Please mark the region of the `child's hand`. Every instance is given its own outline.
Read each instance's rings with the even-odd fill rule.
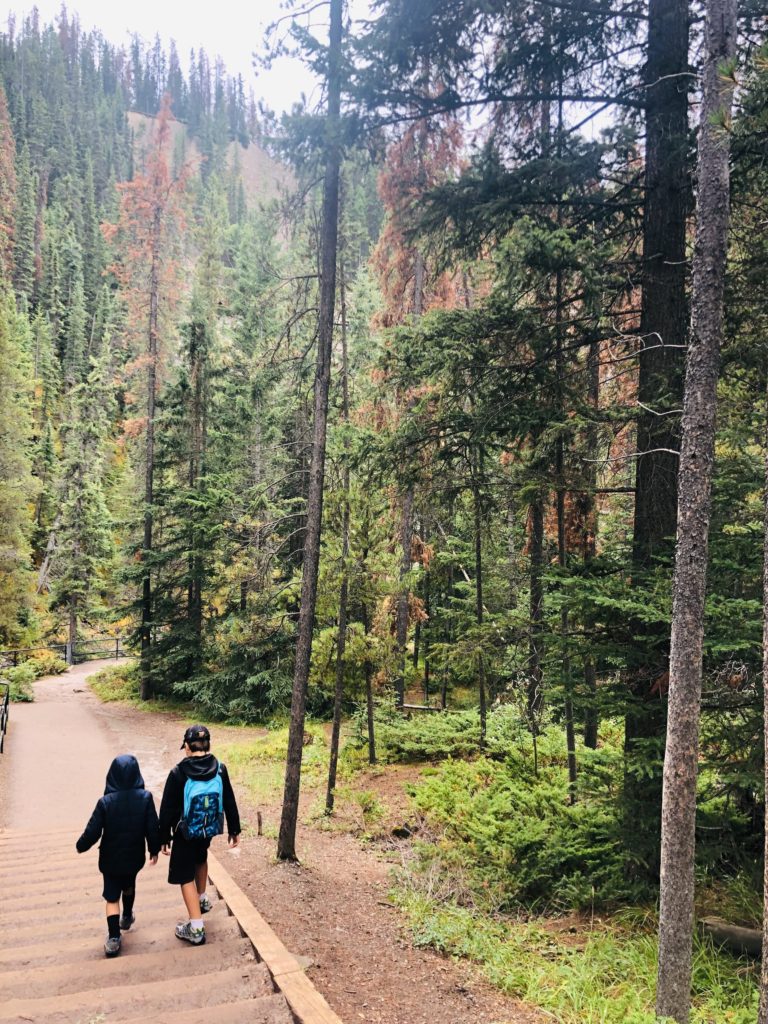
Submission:
[[[228,838],[228,847],[233,848],[240,846],[240,838],[239,834],[235,835],[230,834]]]
[[[154,866],[155,865],[157,864],[158,860],[158,854],[156,854],[150,857],[150,865]]]
[[[166,844],[162,846],[161,851],[165,856],[170,856],[170,844]]]

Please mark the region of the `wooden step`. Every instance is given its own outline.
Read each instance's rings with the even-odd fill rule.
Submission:
[[[7,930],[0,927],[0,950],[17,945],[26,945],[49,941],[52,934],[59,936],[64,934],[70,939],[76,939],[92,934],[106,927],[102,902],[101,907],[94,901],[93,918],[70,923],[53,921],[47,916]],[[131,931],[137,933],[149,926],[174,927],[176,922],[187,919],[181,898],[178,905],[178,912],[174,913],[173,908],[156,910],[148,905],[144,908],[138,904],[135,911],[137,920]],[[206,932],[215,935],[218,922],[227,916],[225,905],[219,902],[205,918]]]
[[[66,940],[57,947],[51,945],[50,936],[41,937],[23,946],[11,946],[0,950],[0,987],[3,974],[24,967],[43,968],[49,965],[88,963],[95,963],[104,960],[103,942],[106,935],[105,923],[101,927],[94,925],[90,932]],[[161,954],[168,950],[176,949],[181,945],[174,932],[175,923],[172,917],[161,925],[140,927],[139,921],[131,931],[135,936],[141,935],[142,948]],[[211,949],[215,945],[229,943],[241,937],[241,930],[235,918],[228,916],[218,920],[213,927],[206,927],[207,938],[206,949]],[[131,939],[134,951],[140,947]]]
[[[74,898],[71,889],[64,891],[60,888],[51,893],[39,892],[27,898],[16,896],[3,899],[0,905],[0,923],[4,926],[27,923],[35,917],[45,915],[56,920],[75,921],[83,918],[94,919],[95,909],[101,904],[103,917],[104,904],[101,898],[101,884],[91,891],[91,895],[86,897],[81,889]],[[177,887],[166,886],[168,892],[145,888],[138,879],[136,913],[140,910],[182,908],[183,904]],[[213,903],[218,902],[212,898]]]
[[[210,1009],[190,1009],[167,1012],[162,1012],[152,1017],[151,1024],[295,1024],[295,1018],[291,1013],[284,997],[280,993],[247,1001],[239,1001],[218,1005],[213,1013]],[[149,1024],[144,1016],[110,1018],[110,1024]]]
[[[36,998],[11,998],[0,1003],[0,1020],[19,1024],[29,1021],[41,1024],[70,1024],[102,1014],[110,1020],[131,1014],[136,1019],[155,1022],[162,1011],[176,1011],[181,1008],[211,1008],[226,1003],[256,999],[275,993],[269,971],[263,963],[250,963],[227,969],[206,973],[206,946],[190,948],[190,967],[187,976],[146,982],[135,979],[129,984],[113,986],[105,989]],[[209,1012],[208,1019],[213,1023],[216,1019],[216,1013]]]
[[[0,974],[0,1002],[12,997],[37,998],[54,992],[59,995],[129,984],[141,978],[141,984],[166,978],[182,977],[199,968],[199,962],[190,959],[198,950],[176,938],[176,946],[161,953],[149,950],[139,937],[127,932],[123,934],[122,951],[117,957],[108,958],[102,953],[99,960],[76,964],[36,966],[33,973],[26,967]],[[252,945],[246,938],[226,943],[206,943],[205,968],[206,973],[257,961]]]

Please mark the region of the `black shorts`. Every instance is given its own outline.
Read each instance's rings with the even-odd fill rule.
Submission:
[[[207,862],[208,850],[210,843],[210,839],[185,840],[177,831],[172,840],[169,868],[168,883],[175,885],[183,885],[194,881],[196,867]]]
[[[104,900],[111,903],[118,903],[122,893],[128,891],[135,890],[136,874],[128,875],[118,875],[102,872],[104,881],[103,888],[103,896]]]

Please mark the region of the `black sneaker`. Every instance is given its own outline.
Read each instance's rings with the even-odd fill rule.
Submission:
[[[121,931],[126,931],[130,929],[132,925],[135,921],[135,915],[131,913],[130,917],[125,916],[121,916],[119,924]]]
[[[114,937],[108,936],[105,942],[104,947],[106,957],[111,958],[115,957],[120,953],[121,947],[121,936]]]
[[[196,929],[192,927],[189,921],[185,923],[180,923],[176,925],[175,932],[177,938],[188,942],[193,945],[201,945],[206,943],[205,928]]]

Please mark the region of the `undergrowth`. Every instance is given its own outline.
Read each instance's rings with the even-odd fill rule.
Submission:
[[[142,702],[140,695],[140,676],[138,660],[108,666],[88,677],[87,683],[98,698],[104,702],[122,702],[146,711],[156,711],[160,710],[178,712],[188,716],[195,715],[195,708],[187,704],[164,697],[155,697]]]
[[[14,702],[34,702],[34,693],[32,685],[35,681],[46,676],[62,674],[68,667],[65,661],[48,652],[42,652],[31,657],[17,666],[11,666],[0,670],[0,681],[8,683],[10,700]]]
[[[504,991],[552,1014],[561,1024],[655,1024],[654,1000],[658,950],[653,915],[616,917],[609,924],[601,921],[577,937],[543,927],[544,923],[494,919],[453,903],[436,904],[431,897],[402,884],[394,894],[395,901],[408,918],[416,945],[433,948],[449,955],[465,957],[478,964],[492,983]],[[695,940],[692,1024],[751,1024],[757,1012],[756,965],[716,952],[710,943]]]

